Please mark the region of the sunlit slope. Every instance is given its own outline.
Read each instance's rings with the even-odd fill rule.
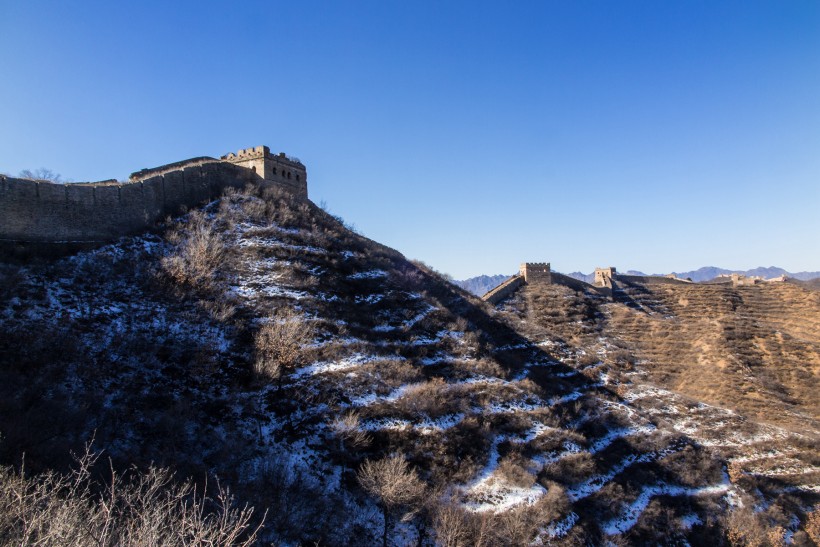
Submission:
[[[526,287],[520,296],[507,305],[524,310],[529,322],[542,328],[552,336],[580,347],[594,347],[604,340],[619,350],[608,357],[620,372],[640,372],[657,384],[702,401],[740,411],[756,419],[788,427],[818,431],[820,400],[816,395],[820,382],[820,293],[801,284],[771,282],[736,288],[728,284],[660,284],[632,281],[619,283],[612,297],[605,297],[593,291],[579,292],[560,286]]]
[[[820,406],[817,390],[820,386],[820,293],[787,283],[762,283],[754,286],[734,287],[723,285],[636,285],[623,285],[615,294],[616,303],[605,306],[604,329],[625,341],[634,351],[651,377],[669,388],[702,400],[742,411],[763,421],[798,427],[808,425],[816,429]]]

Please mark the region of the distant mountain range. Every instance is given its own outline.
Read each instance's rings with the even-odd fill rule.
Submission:
[[[759,267],[748,270],[732,270],[709,266],[686,272],[671,272],[681,279],[690,279],[696,282],[707,281],[722,275],[737,273],[748,276],[757,276],[769,279],[785,275],[792,278],[805,281],[816,278],[820,278],[820,271],[810,272],[800,272],[792,273],[778,267]],[[454,283],[468,291],[479,296],[484,294],[511,276],[499,274],[500,275],[482,275],[464,280],[454,280]],[[595,273],[586,274],[579,272],[573,272],[566,275],[591,284]],[[621,273],[628,275],[637,275],[641,276],[652,275],[666,275],[664,274],[648,274],[638,271],[630,270]]]
[[[498,275],[482,275],[464,280],[453,280],[454,283],[464,289],[476,295],[482,296],[487,292],[500,284],[511,276],[500,274]]]

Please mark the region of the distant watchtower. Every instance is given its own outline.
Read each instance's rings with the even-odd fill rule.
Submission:
[[[594,275],[594,281],[593,285],[596,287],[612,288],[612,282],[617,273],[615,267],[610,267],[606,268],[596,268]]]
[[[552,282],[551,269],[550,263],[522,263],[520,266],[520,276],[523,277],[526,283],[542,283],[549,284]]]
[[[272,155],[268,146],[258,146],[252,148],[244,149],[222,156],[222,160],[250,169],[266,181],[272,182],[293,192],[301,197],[307,198],[307,180],[306,169],[303,163],[296,158],[288,156],[281,152],[277,155]]]

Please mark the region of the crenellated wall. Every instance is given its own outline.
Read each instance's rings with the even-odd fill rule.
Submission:
[[[551,268],[550,263],[522,263],[519,270],[520,274],[527,283],[534,283],[534,282],[550,284],[552,282],[551,273]]]
[[[152,169],[143,170],[133,174],[129,182],[106,181],[95,183],[56,184],[49,182],[0,176],[0,241],[19,243],[98,242],[110,241],[124,235],[140,232],[167,215],[177,213],[184,207],[192,207],[218,198],[226,187],[240,188],[251,182],[267,182],[251,170],[239,165],[210,158],[196,158]]]
[[[242,166],[251,170],[266,181],[277,184],[302,197],[307,197],[307,175],[305,166],[296,158],[289,156],[282,152],[277,155],[271,154],[268,146],[258,146],[252,148],[244,149],[222,156],[222,160]]]

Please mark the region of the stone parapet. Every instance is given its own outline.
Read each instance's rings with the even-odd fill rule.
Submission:
[[[525,283],[524,277],[520,275],[516,275],[507,280],[482,296],[482,300],[494,305],[507,298]]]
[[[217,199],[227,187],[241,188],[250,183],[270,184],[293,191],[302,198],[307,196],[305,167],[289,158],[275,160],[293,167],[299,178],[267,179],[238,162],[222,161],[207,157],[199,157],[133,173],[128,182],[107,181],[92,183],[78,183],[58,184],[47,181],[0,176],[0,241],[29,243],[64,242],[104,242],[145,230],[166,216]]]

